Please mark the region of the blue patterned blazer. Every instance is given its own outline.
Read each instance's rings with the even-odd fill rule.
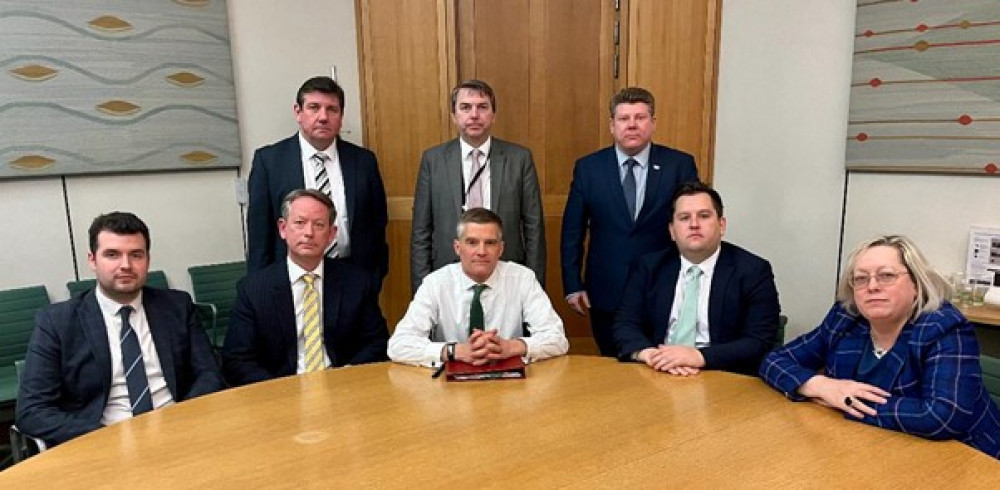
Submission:
[[[918,316],[916,320],[905,325],[896,342],[906,349],[893,349],[882,359],[893,374],[886,386],[878,386],[892,394],[885,405],[874,404],[878,415],[864,417],[861,422],[931,439],[957,439],[996,458],[1000,458],[1000,410],[992,400],[983,384],[978,345],[973,327],[954,306],[946,302],[939,310]],[[802,384],[822,370],[830,378],[853,379],[863,352],[869,345],[870,325],[864,317],[852,315],[837,303],[830,311],[819,327],[769,354],[761,365],[760,374],[765,382],[795,401],[805,399],[796,391]]]

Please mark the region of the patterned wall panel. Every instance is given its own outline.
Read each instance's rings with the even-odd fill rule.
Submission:
[[[56,175],[238,167],[241,160],[225,0],[144,0],[140,1],[78,0],[4,0],[0,8],[0,179]]]
[[[1000,0],[858,0],[858,7],[847,148],[847,167],[852,170],[959,173],[964,174],[997,175],[1000,162]]]

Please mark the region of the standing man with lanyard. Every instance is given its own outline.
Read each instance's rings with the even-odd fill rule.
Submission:
[[[545,250],[544,218],[537,176],[531,153],[527,148],[492,137],[491,131],[495,117],[496,102],[493,90],[486,82],[468,79],[455,87],[451,94],[451,117],[460,134],[457,138],[425,151],[422,157],[414,195],[410,261],[411,283],[414,294],[425,277],[434,270],[459,260],[453,247],[454,233],[461,211],[479,207],[491,210],[503,219],[506,244],[501,259],[530,267],[543,287],[545,278]]]
[[[262,269],[272,263],[284,260],[287,251],[286,242],[279,237],[275,224],[280,216],[282,200],[292,191],[300,188],[317,189],[330,197],[339,211],[336,224],[338,231],[337,240],[327,252],[327,256],[352,262],[372,274],[378,288],[388,269],[388,246],[386,241],[387,211],[386,196],[375,155],[370,151],[338,138],[343,122],[344,90],[329,77],[320,76],[309,79],[299,88],[293,110],[300,129],[297,134],[271,145],[260,148],[255,153],[249,178],[248,241],[248,273]]]
[[[561,240],[561,260],[563,284],[567,302],[577,314],[590,316],[592,331],[601,355],[614,357],[617,353],[611,330],[614,312],[622,295],[629,263],[642,254],[676,247],[666,232],[671,212],[671,197],[679,183],[699,179],[692,155],[650,142],[656,126],[654,97],[646,89],[629,86],[616,94],[610,102],[610,130],[615,144],[586,156],[576,162],[573,178],[563,217]],[[588,245],[584,278],[582,271],[585,241]]]

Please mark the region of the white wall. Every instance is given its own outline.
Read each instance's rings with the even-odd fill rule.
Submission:
[[[903,233],[914,239],[937,269],[945,273],[964,268],[970,225],[1000,226],[1000,179],[962,176],[850,173],[847,179],[847,202],[843,206],[845,149],[856,2],[852,0],[805,2],[797,0],[724,0],[723,10],[715,172],[715,183],[726,200],[730,241],[746,246],[772,261],[784,310],[790,317],[790,336],[814,328],[834,299],[837,260],[847,256],[857,243],[880,233]],[[843,256],[839,255],[841,212],[844,216]]]

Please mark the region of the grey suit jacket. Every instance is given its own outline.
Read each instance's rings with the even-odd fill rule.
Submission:
[[[464,183],[462,173],[461,145],[457,138],[425,151],[422,157],[414,197],[410,255],[411,281],[414,294],[426,275],[443,266],[459,260],[453,247],[458,219],[463,210]],[[490,154],[490,209],[499,215],[503,223],[504,252],[500,260],[517,262],[531,268],[544,288],[546,253],[543,210],[536,171],[530,149],[492,137]]]

